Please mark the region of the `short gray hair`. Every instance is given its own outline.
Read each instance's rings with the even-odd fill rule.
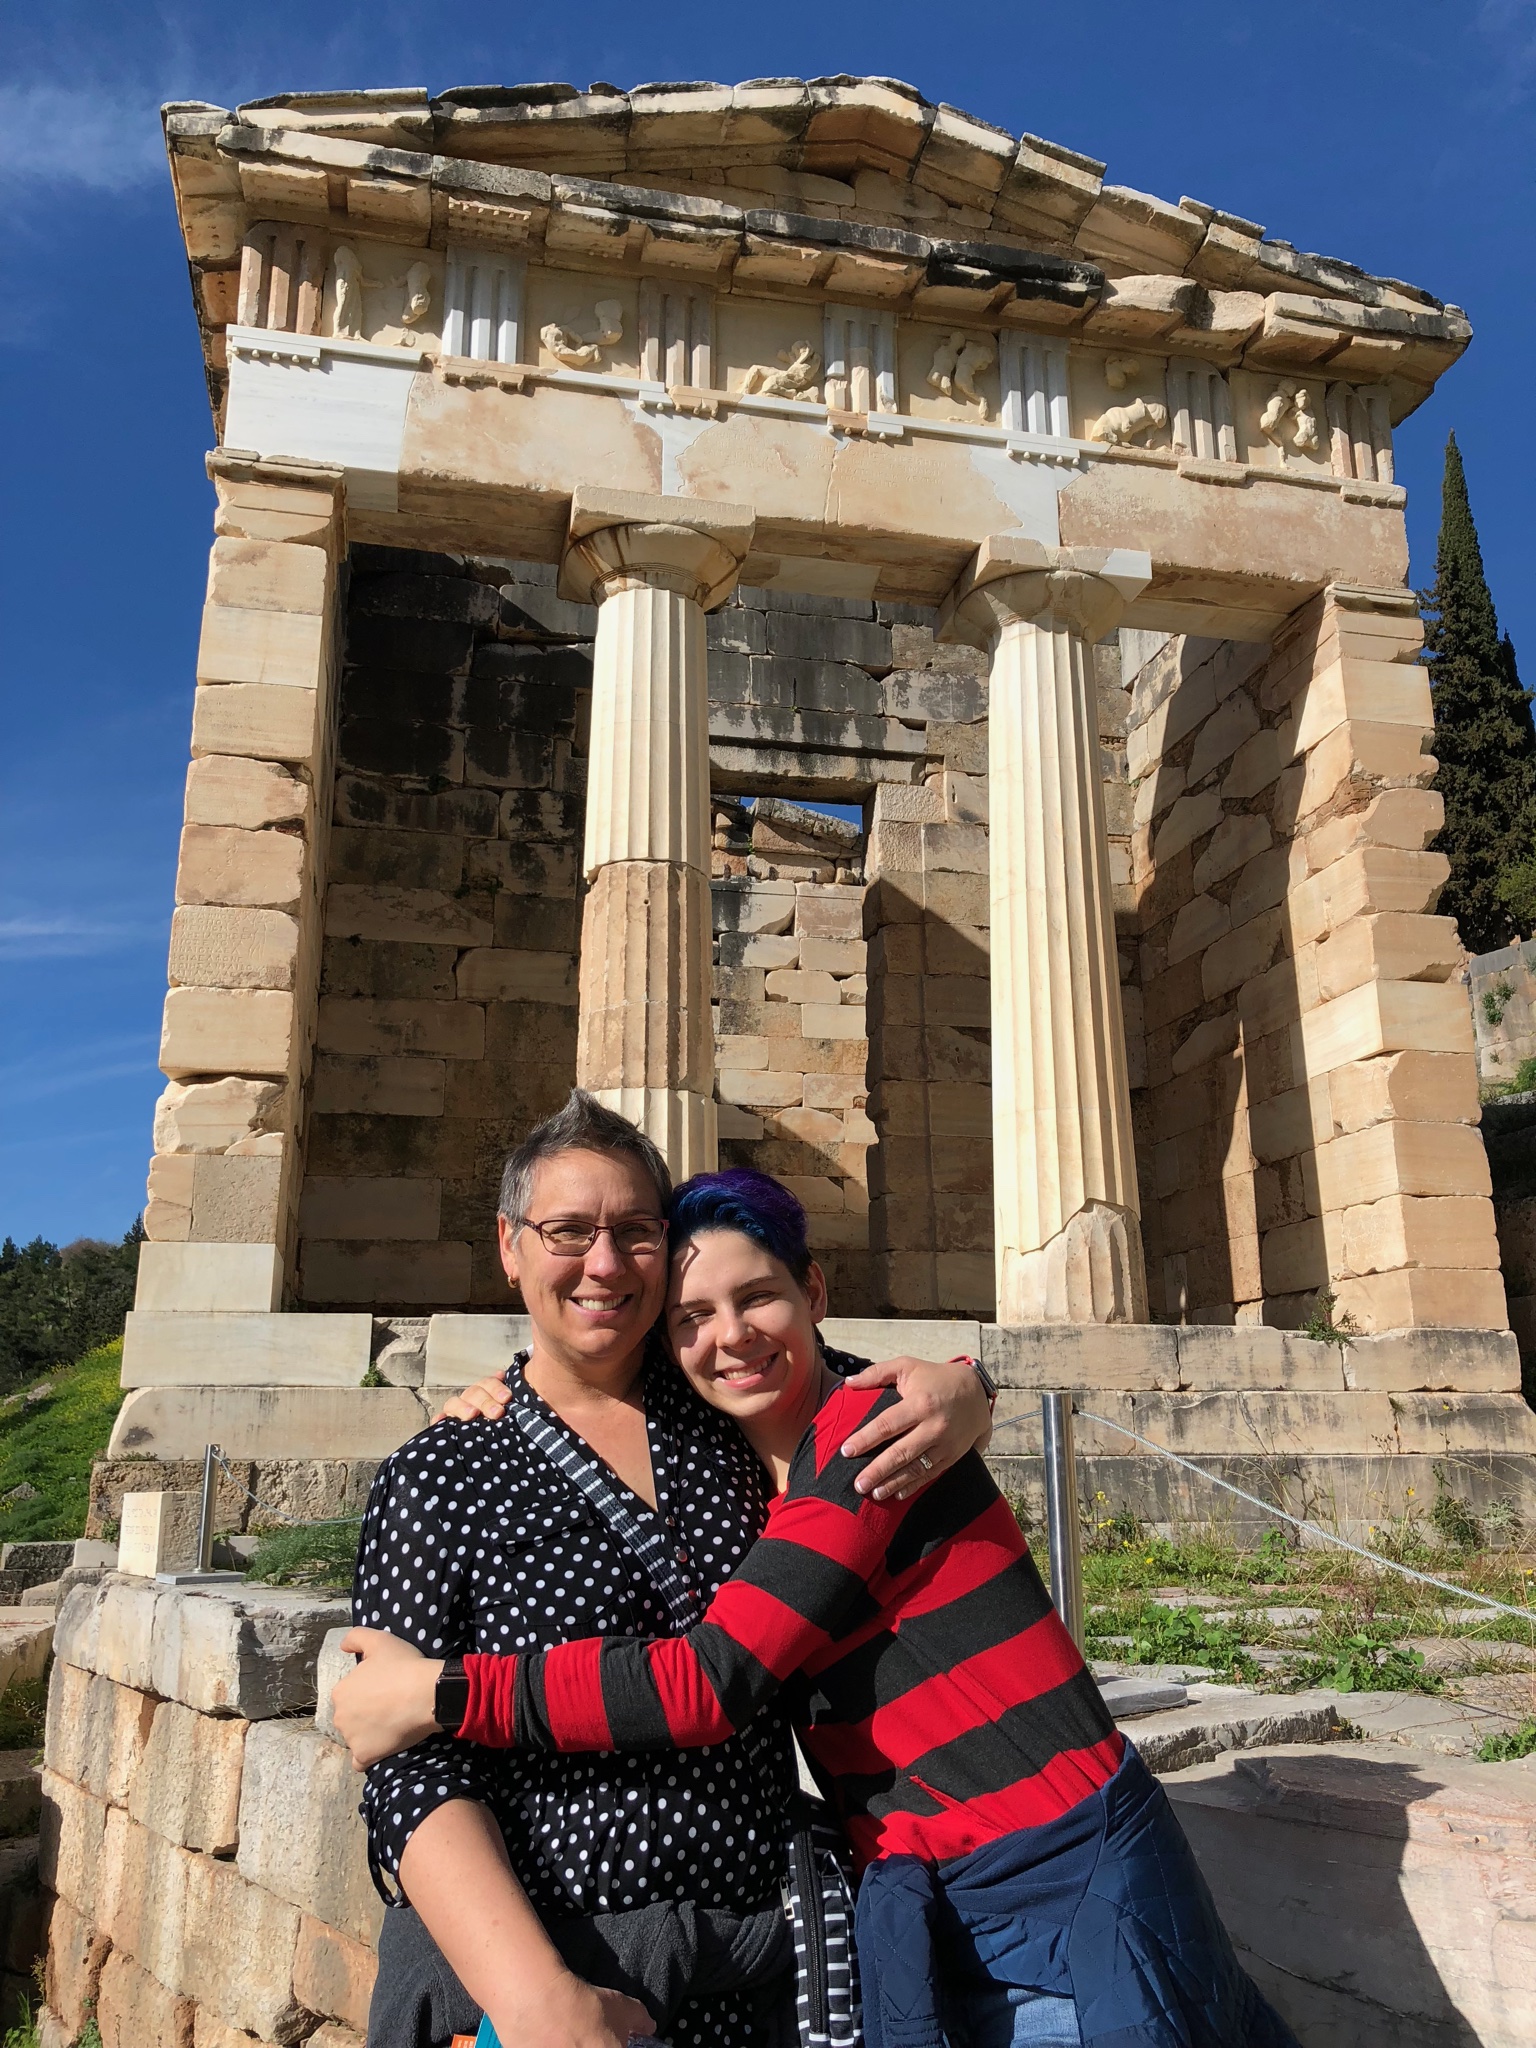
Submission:
[[[581,1089],[574,1089],[563,1109],[534,1128],[506,1158],[501,1183],[497,1212],[515,1227],[525,1220],[538,1164],[567,1151],[584,1150],[636,1159],[655,1184],[660,1212],[665,1215],[672,1196],[672,1180],[664,1157],[654,1142],[633,1123]]]

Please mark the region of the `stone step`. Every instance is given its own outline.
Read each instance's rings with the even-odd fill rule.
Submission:
[[[1352,1741],[1307,1748],[1285,1746],[1220,1757],[1163,1779],[1242,1961],[1303,2042],[1441,2048],[1452,2042],[1483,2048],[1527,2048],[1536,2037],[1536,1971],[1532,1967],[1531,1931],[1536,1915],[1536,1761],[1487,1765],[1449,1760],[1418,1745]]]
[[[1188,1686],[1188,1702],[1136,1718],[1126,1730],[1149,1768],[1160,1775],[1210,1761],[1228,1752],[1285,1743],[1327,1743],[1343,1731],[1339,1698],[1329,1691],[1308,1691],[1289,1695],[1265,1694],[1248,1687],[1195,1682]]]
[[[0,1606],[0,1694],[12,1685],[38,1678],[44,1673],[53,1644],[55,1623],[53,1614],[46,1609]]]

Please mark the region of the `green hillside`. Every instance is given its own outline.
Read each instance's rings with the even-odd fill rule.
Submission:
[[[123,1342],[120,1337],[91,1351],[73,1365],[54,1368],[31,1388],[0,1401],[0,1541],[55,1540],[80,1536],[85,1528],[92,1461],[104,1453],[124,1393],[118,1384]]]

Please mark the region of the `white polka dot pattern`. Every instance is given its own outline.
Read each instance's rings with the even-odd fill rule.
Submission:
[[[560,1757],[488,1750],[440,1736],[369,1770],[363,1808],[377,1865],[393,1876],[411,1833],[434,1808],[451,1799],[476,1799],[493,1812],[529,1897],[547,1919],[618,1910],[670,1899],[742,1910],[778,1892],[785,1811],[794,1780],[785,1725],[776,1712],[742,1737],[692,1752]],[[354,1600],[356,1622],[408,1639],[429,1653],[513,1652],[596,1635],[656,1636],[671,1632],[671,1619],[643,1567],[604,1527],[573,1484],[535,1451],[509,1416],[500,1421],[436,1425],[404,1446],[379,1471],[365,1521]],[[643,1383],[659,1514],[706,1600],[737,1567],[762,1525],[766,1509],[765,1475],[738,1432],[696,1400],[669,1362],[649,1363]],[[649,1517],[647,1505],[628,1495],[625,1504]],[[570,1444],[585,1448],[550,1415]]]

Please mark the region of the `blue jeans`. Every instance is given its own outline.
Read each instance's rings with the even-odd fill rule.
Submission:
[[[946,1995],[944,2009],[946,2035],[952,2048],[1079,2048],[1081,2037],[1073,1999],[1042,1994],[1025,1988],[995,1982]]]

